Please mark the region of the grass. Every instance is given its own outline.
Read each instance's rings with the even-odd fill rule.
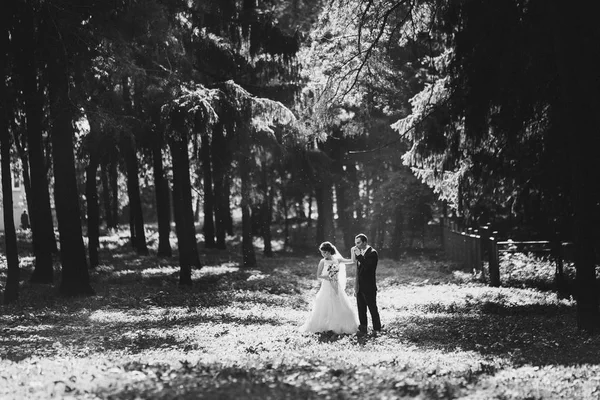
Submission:
[[[90,275],[98,295],[87,298],[66,299],[57,297],[55,285],[29,285],[26,280],[31,270],[31,257],[22,257],[23,279],[19,304],[0,307],[0,399],[37,399],[60,398],[89,399],[187,399],[206,398],[285,399],[290,398],[373,399],[597,399],[600,394],[600,339],[577,332],[574,301],[557,297],[553,292],[525,287],[492,288],[478,282],[469,273],[458,271],[436,254],[406,256],[401,261],[381,260],[378,270],[379,293],[378,300],[385,331],[379,335],[301,334],[297,329],[307,315],[317,288],[313,276],[318,260],[316,252],[306,255],[277,253],[272,259],[258,255],[259,269],[251,270],[240,269],[238,252],[202,251],[203,268],[193,271],[194,285],[188,289],[177,286],[177,259],[140,258],[130,251],[122,237],[103,237],[102,259],[106,262]],[[6,266],[0,263],[0,282],[5,282]]]

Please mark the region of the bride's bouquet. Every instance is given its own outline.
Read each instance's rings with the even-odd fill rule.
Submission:
[[[333,264],[329,266],[328,271],[328,275],[331,281],[337,281],[338,277],[339,268],[338,265]]]

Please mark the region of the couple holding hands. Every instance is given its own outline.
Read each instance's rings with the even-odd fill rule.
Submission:
[[[307,320],[299,329],[303,332],[321,332],[332,331],[338,334],[367,333],[367,309],[371,316],[373,331],[377,332],[381,330],[381,324],[376,301],[377,288],[376,283],[376,270],[378,262],[378,254],[368,243],[366,235],[360,234],[355,237],[355,245],[351,250],[351,259],[346,259],[341,256],[334,245],[329,242],[322,243],[319,248],[323,257],[320,261],[317,270],[317,279],[321,281],[321,286],[315,298],[312,310]],[[354,292],[357,302],[358,318],[352,309],[350,300],[345,291],[346,281],[346,264],[356,264],[356,270]]]

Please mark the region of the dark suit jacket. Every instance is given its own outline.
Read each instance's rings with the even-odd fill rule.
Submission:
[[[358,261],[356,283],[357,281],[356,288],[357,293],[371,294],[375,294],[377,290],[376,281],[376,270],[378,262],[378,255],[375,249],[369,246],[364,255],[360,255],[356,256],[356,260]]]

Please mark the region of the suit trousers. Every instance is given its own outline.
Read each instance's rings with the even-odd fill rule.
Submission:
[[[370,293],[365,293],[359,291],[356,296],[357,300],[357,305],[360,325],[358,329],[366,333],[368,320],[367,319],[367,308],[371,316],[373,330],[377,331],[381,330],[381,323],[376,301],[376,292]]]

